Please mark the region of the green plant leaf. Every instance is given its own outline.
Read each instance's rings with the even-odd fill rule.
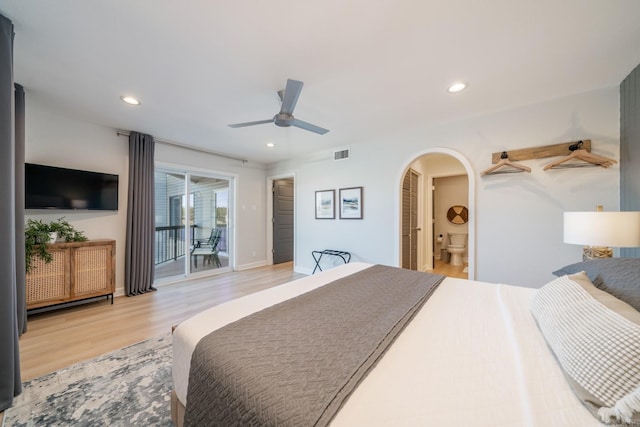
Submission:
[[[50,239],[50,234],[54,232],[58,234],[58,238],[68,242],[86,241],[87,237],[82,232],[77,230],[67,221],[62,217],[57,220],[47,224],[40,220],[28,219],[25,228],[25,259],[26,271],[28,274],[32,270],[34,257],[39,257],[46,263],[51,262],[53,258],[51,254],[48,250],[48,246]]]

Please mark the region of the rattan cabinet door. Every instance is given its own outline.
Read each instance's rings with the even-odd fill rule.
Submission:
[[[40,258],[36,256],[33,260],[33,268],[31,272],[26,275],[26,303],[28,309],[64,302],[70,298],[70,279],[69,275],[70,257],[70,248],[64,248],[62,249],[49,249],[53,258],[50,263],[46,263]]]
[[[92,246],[74,248],[72,259],[72,290],[74,299],[89,297],[95,295],[103,295],[113,293],[113,286],[114,282],[112,265],[113,251],[113,245],[107,243],[106,245]]]

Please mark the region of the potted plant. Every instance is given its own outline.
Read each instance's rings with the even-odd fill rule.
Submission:
[[[57,240],[63,240],[66,242],[73,242],[86,241],[87,239],[82,232],[75,230],[75,228],[62,217],[57,220],[50,223],[49,225],[49,229],[51,233],[57,233]]]
[[[40,220],[28,219],[25,229],[25,258],[26,272],[29,273],[33,267],[33,257],[39,257],[46,263],[52,262],[52,256],[48,249],[48,244],[55,241],[51,236],[52,233],[57,233],[57,238],[67,242],[80,241],[86,241],[87,239],[82,232],[78,231],[62,217],[48,224]]]
[[[25,229],[25,241],[26,273],[30,272],[32,268],[32,260],[36,255],[46,262],[51,262],[52,258],[51,254],[47,251],[47,245],[50,240],[50,233],[48,224],[46,224],[41,220],[28,219]]]

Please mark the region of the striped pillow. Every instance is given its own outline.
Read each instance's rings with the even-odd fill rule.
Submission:
[[[627,304],[595,288],[583,272],[572,276],[563,276],[549,283],[538,291],[532,303],[532,312],[540,329],[574,391],[590,411],[604,423],[640,423],[640,314]]]

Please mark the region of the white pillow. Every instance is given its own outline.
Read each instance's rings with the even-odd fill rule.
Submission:
[[[539,290],[533,300],[531,309],[540,329],[574,391],[590,411],[605,423],[640,423],[640,314],[627,304],[595,288],[583,272],[572,276],[564,276],[554,280]]]

